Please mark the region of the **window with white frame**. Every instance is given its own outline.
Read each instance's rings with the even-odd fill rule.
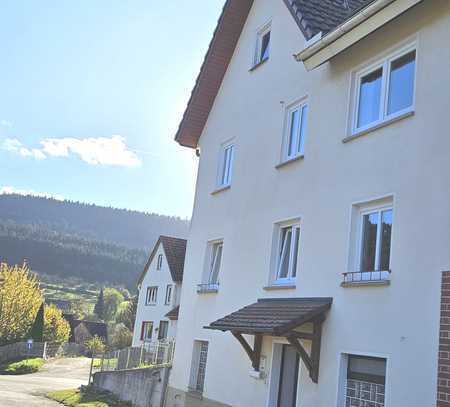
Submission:
[[[161,254],[159,254],[157,258],[157,270],[161,270],[162,269],[163,255]]]
[[[222,146],[220,154],[220,159],[219,164],[217,186],[219,188],[223,188],[227,187],[231,185],[233,165],[234,155],[234,148],[235,148],[233,143],[227,143]]]
[[[168,335],[169,322],[167,321],[160,321],[158,333],[158,340],[163,340],[167,339]]]
[[[208,284],[213,285],[218,285],[219,281],[219,274],[221,266],[223,249],[223,241],[217,241],[219,242],[214,242],[210,244],[210,254],[209,271]]]
[[[356,74],[354,111],[353,122],[353,133],[357,133],[413,111],[414,101],[416,62],[416,52],[415,45],[411,45],[381,61],[361,71]]]
[[[255,54],[253,63],[255,66],[269,59],[270,54],[271,36],[271,23],[265,24],[265,26],[258,30],[255,50]]]
[[[141,340],[144,341],[150,341],[152,340],[153,326],[153,322],[149,321],[144,321],[142,322],[141,333]]]
[[[173,286],[169,284],[166,288],[165,305],[170,305],[172,298],[172,296]]]
[[[195,340],[194,343],[193,355],[191,367],[191,373],[190,378],[189,389],[194,392],[203,393],[206,373],[206,369],[208,349],[209,345],[207,341],[203,341]]]
[[[345,382],[345,388],[344,397],[345,401],[342,407],[347,406],[361,406],[384,407],[385,403],[386,367],[386,359],[381,358],[367,357],[363,356],[347,355],[347,376]]]
[[[149,287],[147,288],[146,299],[146,305],[154,305],[157,303],[157,299],[158,287],[156,286],[152,286],[154,287]]]
[[[290,106],[286,110],[285,132],[283,146],[283,154],[282,161],[286,161],[303,155],[307,124],[308,108],[308,104],[304,101],[302,102],[298,102]]]
[[[297,274],[299,250],[300,232],[300,223],[281,224],[277,229],[278,231],[278,240],[276,258],[276,266],[274,282],[276,284],[291,283],[296,279]]]

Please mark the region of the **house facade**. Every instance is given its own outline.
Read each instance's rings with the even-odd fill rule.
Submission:
[[[167,236],[160,236],[152,251],[138,283],[139,294],[132,346],[137,347],[160,340],[173,340],[176,334],[181,288],[183,276],[183,269],[186,246],[186,240]]]
[[[449,406],[448,337],[439,339],[442,273],[450,267],[450,184],[447,168],[450,146],[446,117],[450,99],[448,69],[450,62],[450,1],[357,0],[339,1],[228,0],[225,7],[176,138],[180,144],[197,150],[200,157],[195,202],[186,257],[178,337],[166,406],[257,407],[399,407]],[[442,304],[442,322],[448,321],[448,305]],[[447,277],[443,298],[450,282]]]

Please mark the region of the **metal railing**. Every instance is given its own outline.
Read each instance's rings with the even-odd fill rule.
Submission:
[[[119,350],[107,352],[96,358],[100,358],[100,371],[117,371],[134,369],[171,366],[173,359],[175,345],[175,341],[157,341],[143,344],[141,347],[130,347]]]
[[[380,270],[376,271],[369,271],[347,272],[343,273],[343,280],[344,278],[343,284],[362,283],[379,282],[388,281],[390,280],[391,270]]]
[[[212,283],[198,284],[197,287],[197,293],[214,293],[218,292],[219,288],[219,284],[218,282],[216,283]]]

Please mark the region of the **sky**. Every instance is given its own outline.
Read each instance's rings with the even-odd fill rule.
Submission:
[[[28,193],[189,218],[192,211],[197,165],[195,151],[181,147],[173,140],[225,0],[185,0],[167,1],[145,0],[2,0],[0,16],[0,32],[2,55],[0,67],[0,193]]]

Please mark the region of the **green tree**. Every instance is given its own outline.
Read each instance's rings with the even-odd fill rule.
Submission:
[[[94,308],[94,312],[98,317],[100,320],[104,320],[105,318],[105,307],[104,294],[103,287],[100,292],[96,303]]]
[[[11,266],[4,263],[0,265],[0,344],[15,342],[24,339],[31,327],[34,321],[39,308],[43,301],[43,295],[37,277],[31,274],[29,268],[25,263],[21,266],[17,265]]]
[[[132,342],[133,334],[124,324],[120,323],[115,326],[112,334],[110,342],[112,347],[116,349],[122,349],[131,346]]]
[[[86,348],[92,353],[92,355],[103,353],[105,350],[105,345],[103,341],[99,336],[95,335],[94,337],[88,339],[85,343]]]
[[[124,297],[117,289],[113,288],[106,288],[104,291],[104,321],[113,321],[119,309],[120,304],[124,301]]]
[[[131,298],[131,300],[126,302],[126,306],[119,310],[116,318],[116,322],[124,324],[130,331],[133,331],[137,309],[137,301],[139,297],[135,296]]]
[[[31,338],[36,342],[42,342],[43,340],[44,322],[44,303],[43,301],[36,315],[36,317],[33,325],[31,329],[29,334],[29,338]]]
[[[55,305],[45,306],[44,313],[44,333],[43,337],[44,341],[48,342],[59,343],[63,343],[68,341],[70,334],[70,325],[64,318],[61,311]]]

